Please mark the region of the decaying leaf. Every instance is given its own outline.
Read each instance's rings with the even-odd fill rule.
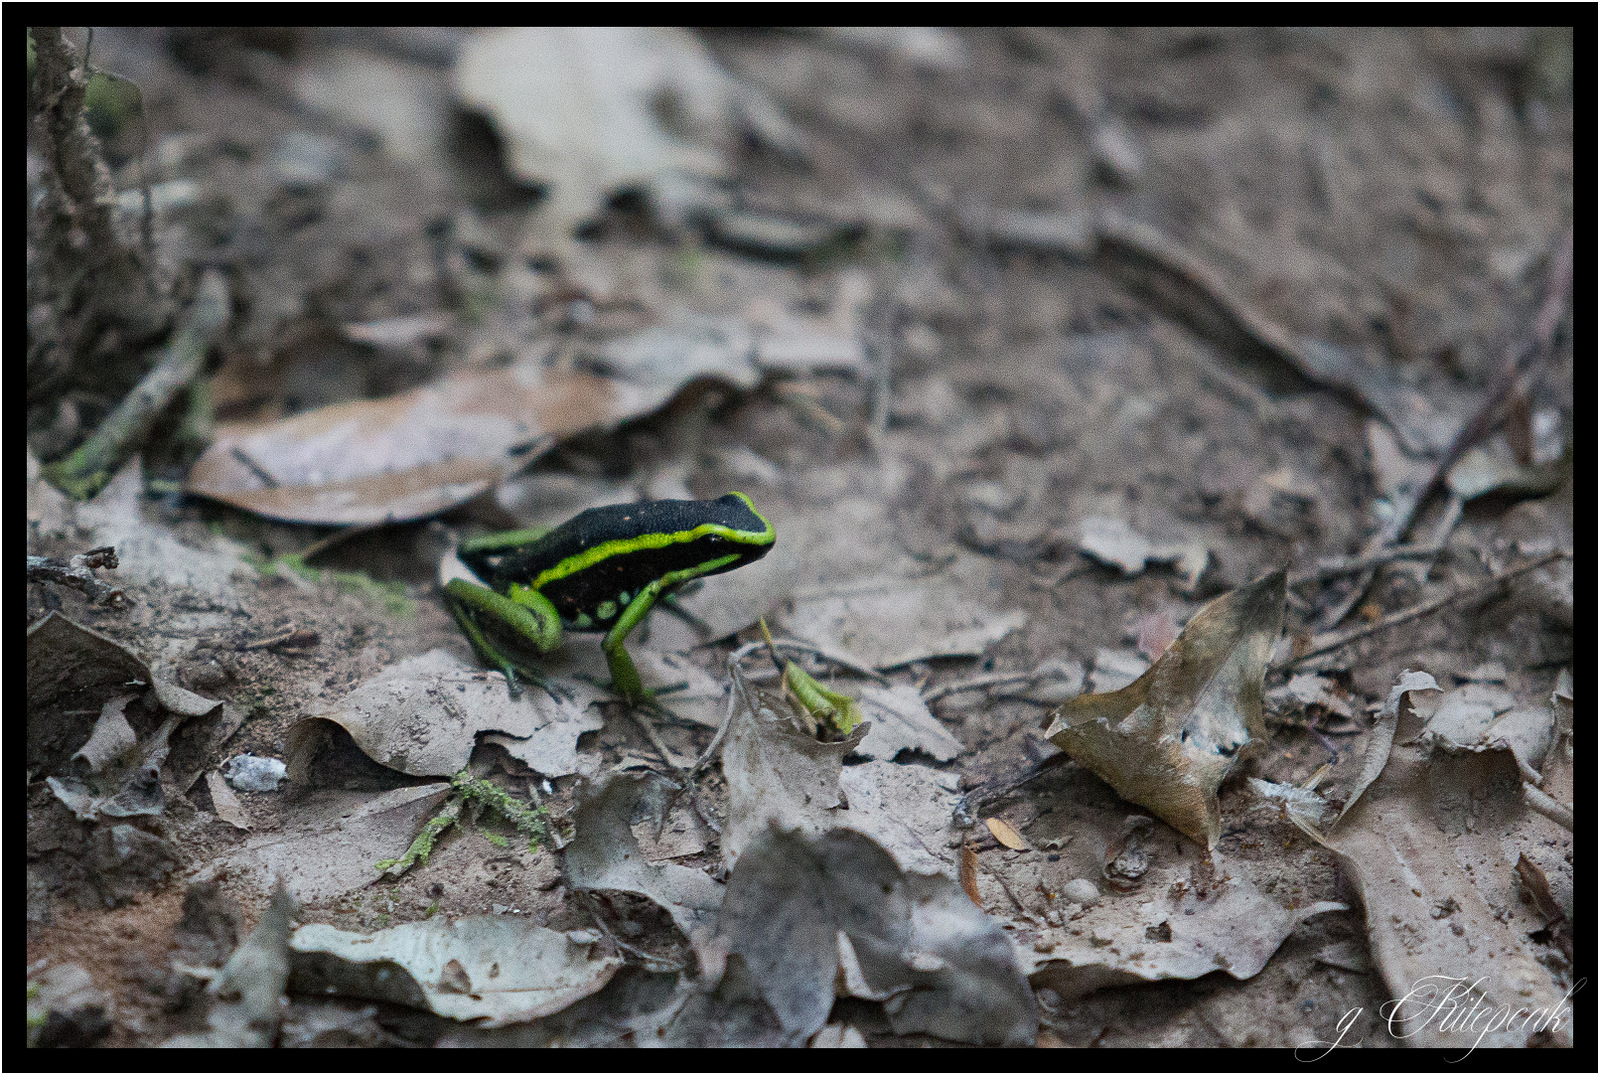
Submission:
[[[1338,818],[1342,818],[1351,809],[1370,785],[1379,777],[1388,761],[1399,720],[1402,707],[1409,706],[1411,692],[1422,690],[1439,691],[1437,683],[1429,673],[1405,670],[1387,697],[1376,726],[1369,737],[1361,770],[1347,797],[1345,806]]]
[[[211,771],[206,774],[207,788],[211,798],[213,809],[218,817],[240,830],[248,831],[251,827],[248,817],[232,788],[230,788],[219,772]]]
[[[214,717],[223,705],[180,687],[129,648],[54,611],[28,629],[27,761],[30,769],[47,774],[53,791],[81,818],[161,813],[164,801],[162,775],[184,791],[196,780],[204,761],[197,761],[190,776],[189,749],[178,762],[170,757],[174,733],[191,717]],[[128,690],[148,686],[132,725],[126,715],[138,693]]]
[[[1446,695],[1423,731],[1422,738],[1430,747],[1455,753],[1503,749],[1511,751],[1526,779],[1539,784],[1541,770],[1554,735],[1554,713],[1550,707],[1516,707],[1514,695],[1502,688],[1482,683],[1467,683]]]
[[[1152,897],[1104,899],[1057,926],[1032,924],[1042,943],[1027,948],[1033,985],[1048,986],[1066,997],[1075,997],[1102,987],[1198,978],[1220,970],[1241,981],[1258,975],[1285,940],[1309,917],[1346,908],[1343,904],[1323,901],[1287,906],[1263,889],[1280,885],[1277,865],[1268,866],[1269,876],[1258,876],[1256,863],[1223,860],[1217,851],[1209,862],[1200,863],[1198,848],[1179,855],[1167,855],[1152,863],[1141,889]]]
[[[932,715],[917,689],[906,684],[884,688],[866,686],[861,689],[861,704],[866,719],[872,726],[856,751],[868,757],[890,760],[907,750],[923,753],[940,762],[949,761],[962,751],[962,743]]]
[[[1026,623],[1026,614],[1017,608],[996,612],[975,603],[973,594],[997,591],[993,566],[976,557],[961,556],[938,576],[913,577],[893,570],[851,580],[831,572],[825,563],[814,567],[826,582],[822,586],[801,588],[795,595],[793,610],[782,619],[785,629],[792,635],[826,648],[843,649],[874,668],[889,668],[940,656],[973,656]]]
[[[1414,1044],[1450,1048],[1522,1046],[1535,1028],[1513,1020],[1467,1029],[1427,1018],[1448,996],[1489,1011],[1557,1012],[1564,1002],[1561,989],[1504,906],[1508,841],[1532,823],[1522,803],[1523,781],[1515,756],[1506,748],[1459,752],[1433,748],[1433,738],[1418,736],[1420,720],[1400,699],[1411,689],[1427,689],[1430,682],[1411,672],[1389,695],[1399,723],[1394,744],[1378,776],[1326,837],[1364,905],[1372,958],[1393,998],[1408,998],[1395,1015],[1395,1030]],[[1570,1042],[1570,1022],[1545,1023],[1556,1046]],[[1497,702],[1481,707],[1491,714]]]
[[[532,769],[546,776],[566,776],[578,770],[577,743],[582,734],[600,729],[604,721],[591,704],[600,696],[594,687],[579,680],[550,679],[561,698],[542,688],[525,690],[520,698],[509,700],[503,678],[472,667],[446,650],[433,650],[390,666],[337,701],[292,726],[287,737],[290,778],[302,783],[322,739],[317,725],[328,721],[344,728],[362,751],[381,764],[415,776],[450,776],[464,768],[480,736],[489,737]]]
[[[1082,552],[1096,560],[1119,568],[1126,576],[1140,574],[1148,563],[1173,563],[1191,590],[1204,572],[1210,557],[1209,551],[1203,544],[1195,542],[1166,544],[1153,542],[1134,531],[1124,520],[1100,516],[1092,516],[1081,520],[1078,545]]]
[[[330,405],[274,422],[236,424],[219,428],[217,438],[190,470],[188,490],[270,518],[329,525],[367,524],[423,518],[473,498],[564,436],[592,426],[605,426],[650,408],[651,393],[589,373],[547,370],[527,364],[504,369],[464,373],[391,397]]]
[[[1535,423],[1538,433],[1535,458],[1530,462],[1520,464],[1504,438],[1498,438],[1466,450],[1447,475],[1449,489],[1465,502],[1489,494],[1523,497],[1543,496],[1555,491],[1571,472],[1572,442],[1561,426],[1559,415],[1547,411]]]
[[[738,702],[723,753],[723,771],[729,786],[728,821],[721,840],[724,862],[732,866],[748,842],[772,824],[812,834],[843,827],[868,834],[904,868],[955,877],[953,856],[947,862],[951,814],[958,800],[957,775],[916,764],[901,765],[881,760],[844,767],[843,758],[861,745],[866,725],[838,742],[821,742],[797,728],[783,699],[752,687],[736,673],[735,686]]]
[[[465,371],[395,396],[330,405],[270,423],[238,423],[219,428],[217,438],[191,469],[187,490],[269,517],[328,525],[385,523],[423,518],[470,500],[563,439],[585,431],[604,431],[661,407],[693,380],[713,380],[744,391],[760,382],[755,336],[740,321],[683,314],[666,323],[605,342],[593,360],[607,375],[523,361],[503,369]]]
[[[1283,570],[1214,600],[1198,611],[1160,660],[1129,686],[1107,693],[1078,696],[1058,708],[1046,735],[1078,762],[1112,785],[1125,799],[1146,807],[1197,842],[1213,847],[1221,830],[1216,791],[1240,759],[1259,749],[1266,733],[1262,715],[1263,680],[1268,658],[1281,626],[1286,583]]]
[[[722,842],[723,862],[731,867],[749,840],[766,828],[769,820],[815,833],[832,826],[831,815],[842,802],[839,781],[844,757],[860,742],[867,730],[859,729],[841,741],[823,742],[797,728],[786,700],[753,687],[735,673],[736,708],[722,753],[722,768],[729,787],[729,815]]]
[[[300,927],[289,941],[292,966],[302,988],[313,992],[382,1000],[430,1011],[445,1017],[489,1028],[533,1020],[557,1012],[603,988],[621,965],[621,958],[593,955],[590,944],[576,942],[571,933],[558,932],[509,915],[484,915],[453,920],[441,916],[367,934],[342,931],[323,923]]]
[[[957,867],[951,845],[952,815],[959,802],[959,774],[918,764],[898,764],[877,760],[844,767],[839,776],[839,786],[850,809],[834,812],[833,825],[865,833],[891,854],[903,869],[956,877]]]
[[[732,954],[749,967],[751,983],[776,1014],[785,1032],[802,1041],[821,1028],[833,1006],[839,958],[838,933],[847,935],[865,986],[876,996],[887,995],[884,1009],[896,1033],[920,1032],[974,1044],[1019,1045],[1033,1042],[1038,1015],[1012,943],[997,923],[978,909],[952,879],[906,872],[871,838],[853,831],[832,831],[813,838],[773,826],[752,840],[730,876],[718,927]]]
[[[637,808],[643,807],[659,816],[665,805],[666,782],[651,774],[636,776],[617,774],[610,776],[582,800],[573,817],[575,836],[565,849],[566,880],[576,889],[624,891],[643,895],[665,908],[686,937],[698,942],[697,928],[710,923],[723,899],[723,887],[702,871],[670,862],[649,862],[630,829]]]
[[[1356,941],[1336,941],[1325,946],[1317,952],[1316,962],[1358,974],[1369,974],[1372,968],[1364,946]]]
[[[190,879],[198,884],[226,876],[233,882],[270,888],[280,876],[291,894],[306,902],[332,900],[373,882],[377,860],[403,852],[425,819],[434,813],[452,789],[450,783],[432,783],[375,794],[369,791],[315,791],[297,801],[292,820],[280,831],[263,833],[247,840],[243,846],[219,858]]]
[[[712,178],[727,173],[726,154],[736,146],[742,128],[789,154],[803,154],[804,138],[758,86],[740,82],[724,70],[692,33],[670,27],[560,27],[485,30],[469,39],[458,58],[455,73],[456,93],[466,107],[488,114],[507,143],[507,168],[519,179],[549,188],[551,205],[544,210],[563,233],[598,210],[620,188],[647,191],[669,217],[677,191],[689,177]]]
[[[275,885],[270,904],[251,934],[235,950],[210,984],[208,991],[220,999],[209,1010],[207,1032],[177,1036],[164,1043],[168,1046],[197,1047],[258,1048],[270,1045],[274,1040],[289,971],[288,946],[293,917],[297,912],[297,902],[282,883]]]
[[[82,820],[91,822],[101,815],[117,817],[161,814],[166,803],[160,780],[162,766],[169,752],[168,741],[179,718],[170,716],[141,742],[123,714],[134,695],[120,695],[105,703],[90,739],[72,758],[80,774],[47,777],[52,792]]]
[[[145,513],[145,482],[140,458],[132,458],[93,500],[76,506],[76,523],[90,531],[95,544],[115,546],[118,557],[118,579],[125,584],[148,583],[191,589],[228,604],[238,601],[236,576],[254,576],[254,570],[241,560],[242,546],[221,534],[182,534]]]

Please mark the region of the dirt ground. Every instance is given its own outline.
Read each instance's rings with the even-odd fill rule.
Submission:
[[[1179,976],[1078,991],[1044,974],[1070,881],[1103,879],[1135,806],[1071,762],[1000,792],[1059,751],[1042,734],[1058,696],[969,688],[974,678],[1069,666],[1089,690],[1113,689],[1117,654],[1147,663],[1205,602],[1283,567],[1291,576],[1283,633],[1297,644],[1377,620],[1574,541],[1571,467],[1552,483],[1470,498],[1451,526],[1432,503],[1407,541],[1443,536],[1432,559],[1387,567],[1357,596],[1350,576],[1304,579],[1326,558],[1358,554],[1397,510],[1383,446],[1428,470],[1497,384],[1506,356],[1530,336],[1574,215],[1571,30],[963,30],[921,38],[801,32],[701,32],[697,38],[720,67],[780,109],[805,151],[775,149],[770,127],[725,146],[717,212],[673,214],[663,188],[602,189],[577,234],[551,241],[553,265],[527,253],[538,219],[567,195],[513,177],[501,132],[451,97],[464,31],[95,30],[92,63],[136,82],[146,115],[145,178],[182,203],[156,215],[160,268],[184,302],[208,268],[228,279],[233,312],[205,367],[217,422],[272,422],[330,404],[382,399],[544,349],[566,356],[663,322],[670,308],[751,319],[761,309],[844,327],[866,357],[853,368],[804,367],[748,385],[696,384],[660,407],[569,436],[495,491],[413,522],[367,528],[319,553],[309,580],[280,563],[334,530],[268,518],[181,491],[201,446],[169,411],[117,508],[65,507],[41,524],[30,492],[30,555],[72,557],[124,528],[161,533],[161,570],[121,579],[128,607],[111,609],[63,586],[29,584],[30,625],[51,609],[124,645],[178,685],[229,707],[174,745],[160,814],[80,822],[47,786],[72,750],[37,756],[29,711],[29,978],[72,963],[88,969],[101,1014],[48,1023],[54,1043],[144,1047],[206,1029],[207,996],[175,963],[218,965],[267,910],[271,886],[225,865],[247,842],[294,830],[306,789],[239,794],[249,831],[222,821],[207,779],[172,782],[179,756],[199,775],[242,753],[288,758],[292,725],[394,665],[436,649],[471,658],[433,580],[451,536],[559,520],[559,498],[748,492],[790,540],[828,549],[760,602],[776,630],[801,635],[807,594],[840,576],[949,579],[955,608],[1018,618],[955,655],[879,661],[892,684],[917,686],[960,752],[923,768],[956,775],[973,800],[978,902],[1037,957],[1038,1042],[1071,1046],[1297,1046],[1347,1035],[1367,1048],[1400,1044],[1377,1013],[1392,992],[1373,962],[1361,886],[1236,775],[1222,789],[1219,854],[1289,908],[1342,903],[1295,926],[1253,977]],[[1283,665],[1267,675],[1267,737],[1247,775],[1300,785],[1328,760],[1358,755],[1402,670],[1426,670],[1446,689],[1487,678],[1522,706],[1546,703],[1573,647],[1570,559],[1339,647],[1315,664],[1353,718],[1285,700]],[[491,840],[469,826],[444,838],[425,867],[301,906],[296,920],[364,932],[423,919],[511,912],[553,930],[617,933],[622,984],[704,952],[647,898],[577,892],[557,850]],[[281,1044],[477,1043],[452,1021],[391,1004],[295,995],[285,1009]],[[95,368],[37,377],[30,343],[29,446],[43,464],[62,457],[138,377],[101,351]],[[1565,310],[1495,437],[1504,445],[1573,428],[1572,344]],[[658,760],[658,745],[615,703],[577,744],[588,768],[543,782],[542,804],[567,840],[587,775]],[[1084,519],[1113,517],[1153,543],[1203,549],[1195,572],[1175,553],[1124,570],[1082,550]],[[427,783],[367,760],[348,745],[322,768],[322,786],[369,796]],[[876,1000],[841,998],[831,1016],[871,1045],[950,1045],[934,1035],[897,1032]],[[1572,834],[1535,817],[1554,901],[1572,911]],[[1553,929],[1507,880],[1486,903],[1537,949]],[[1193,842],[1156,820],[1147,853],[1184,872],[1206,858]],[[103,132],[116,190],[139,191],[137,136]],[[661,723],[659,746],[693,760],[711,744],[716,723]],[[153,860],[96,858],[114,821],[156,838]],[[737,639],[681,648],[719,682],[733,645],[759,637],[751,615]],[[441,326],[375,347],[345,329],[413,317]],[[477,763],[509,788],[540,787],[524,765],[483,746]],[[1321,377],[1281,357],[1336,352],[1348,365]],[[727,810],[728,781],[715,770],[700,784],[713,812]],[[642,646],[670,649],[674,620],[658,612]],[[716,840],[678,861],[720,877]],[[1582,971],[1546,960],[1557,994]],[[737,592],[739,572],[706,581],[705,594]],[[1020,832],[1027,850],[1011,850],[988,817]],[[157,717],[132,703],[136,730]]]

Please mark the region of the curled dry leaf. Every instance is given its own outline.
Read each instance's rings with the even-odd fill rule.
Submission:
[[[552,777],[572,774],[579,769],[577,742],[583,734],[600,729],[604,720],[591,706],[598,696],[594,687],[577,680],[552,677],[551,684],[562,697],[545,690],[529,690],[516,700],[507,700],[504,680],[499,675],[483,673],[445,650],[436,649],[388,667],[344,696],[292,725],[287,737],[290,776],[297,782],[307,782],[312,762],[325,743],[325,723],[339,724],[366,755],[384,766],[415,776],[449,776],[463,769],[480,738],[497,743],[536,772]]]
[[[1404,699],[1411,690],[1431,688],[1431,678],[1408,672],[1390,695],[1385,712],[1394,711],[1397,728],[1385,765],[1371,755],[1365,768],[1377,776],[1325,837],[1365,909],[1371,954],[1391,996],[1413,1001],[1396,1014],[1396,1026],[1412,1043],[1434,1047],[1525,1046],[1534,1025],[1506,1019],[1473,1028],[1425,1019],[1420,1012],[1470,988],[1475,1010],[1555,1012],[1564,1002],[1561,990],[1506,907],[1503,887],[1509,842],[1523,840],[1534,824],[1522,805],[1523,781],[1514,752],[1505,748],[1457,751],[1436,748],[1437,736],[1418,736],[1420,720]],[[1549,1024],[1553,1046],[1570,1042],[1568,1024]],[[1491,716],[1499,701],[1480,699],[1483,712]],[[1435,989],[1431,1001],[1415,990]]]
[[[441,916],[367,934],[343,931],[322,923],[303,926],[290,939],[290,957],[296,977],[308,991],[381,1000],[430,1011],[438,1015],[488,1028],[526,1022],[558,1012],[605,987],[622,963],[618,957],[594,955],[591,944],[575,941],[573,933],[561,933],[509,915],[484,915],[453,920]]]
[[[1286,575],[1280,570],[1205,605],[1155,664],[1130,685],[1119,690],[1073,698],[1057,710],[1046,735],[1078,762],[1112,785],[1125,799],[1146,807],[1187,836],[1210,848],[1221,832],[1216,790],[1240,759],[1258,750],[1266,734],[1262,714],[1263,680],[1268,658],[1281,626],[1286,588]]]
[[[736,704],[721,762],[729,786],[728,819],[722,842],[723,861],[731,867],[747,843],[772,823],[813,834],[844,827],[868,834],[905,869],[956,877],[956,863],[944,855],[949,845],[949,821],[958,798],[956,775],[915,764],[902,765],[880,759],[846,767],[842,761],[871,732],[865,724],[838,742],[821,742],[797,729],[783,700],[750,685],[735,672]]]
[[[985,825],[996,840],[1009,849],[1019,851],[1030,849],[1027,841],[1008,823],[997,817],[985,818]]]
[[[457,372],[434,383],[390,397],[335,404],[269,423],[240,423],[219,428],[217,438],[191,469],[187,490],[267,517],[326,525],[373,524],[425,518],[475,497],[562,439],[586,431],[604,431],[663,406],[689,383],[707,378],[744,391],[760,382],[754,335],[740,321],[681,314],[668,323],[607,341],[595,359],[607,376],[573,369],[550,369],[530,360],[502,369]]]
[[[1347,797],[1346,803],[1335,822],[1349,812],[1365,791],[1381,774],[1388,760],[1402,708],[1409,710],[1411,704],[1410,695],[1413,691],[1440,690],[1434,678],[1428,673],[1405,670],[1389,694],[1368,742],[1361,770]]]
[[[977,885],[978,856],[970,842],[963,842],[959,878],[962,888],[974,905],[983,910],[983,903]]]
[[[218,998],[208,1013],[206,1032],[174,1036],[164,1044],[168,1047],[258,1048],[270,1045],[275,1038],[289,972],[288,948],[293,916],[298,912],[297,902],[280,880],[274,887],[272,898],[254,930],[234,951],[220,972],[211,980],[208,991]]]
[[[632,832],[631,824],[637,812],[659,819],[666,805],[667,784],[653,773],[638,776],[613,774],[586,793],[573,817],[575,836],[565,849],[566,880],[574,889],[629,892],[644,896],[664,908],[682,932],[694,942],[704,958],[702,926],[710,925],[723,898],[723,888],[704,872],[670,862],[649,862]]]
[[[29,628],[27,648],[27,751],[29,768],[48,775],[51,788],[81,818],[161,813],[165,801],[162,779],[186,791],[205,766],[192,749],[180,749],[175,759],[172,755],[173,734],[191,718],[228,717],[223,705],[177,686],[159,665],[153,668],[133,650],[54,611]],[[124,711],[133,700],[129,686],[150,688],[131,725]]]
[[[682,29],[639,27],[498,28],[475,33],[462,47],[454,73],[455,91],[463,106],[487,114],[506,143],[506,168],[517,178],[549,189],[549,205],[541,210],[564,232],[601,209],[608,198],[622,188],[646,190],[665,216],[678,215],[687,180],[716,178],[730,170],[726,156],[745,131],[787,155],[804,157],[806,140],[761,88],[730,76],[693,34]]]

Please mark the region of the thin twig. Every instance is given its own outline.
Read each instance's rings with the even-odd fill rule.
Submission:
[[[1384,565],[1396,560],[1427,559],[1437,555],[1441,548],[1431,542],[1392,546],[1371,554],[1323,558],[1318,561],[1315,567],[1289,576],[1288,586],[1292,587],[1315,582],[1324,582],[1330,579]]]
[[[1572,809],[1562,804],[1531,783],[1523,782],[1524,803],[1532,810],[1546,817],[1570,832],[1574,830],[1574,821]]]
[[[598,911],[593,896],[589,896],[587,909],[596,924],[609,941],[617,948],[659,968],[664,972],[669,973],[682,970],[685,964],[680,961],[669,960],[655,955],[622,941],[607,925]]]
[[[119,565],[114,547],[104,546],[74,555],[66,561],[54,557],[28,556],[27,577],[29,581],[52,582],[80,589],[91,602],[101,603],[113,608],[127,608],[128,602],[123,590],[102,581],[94,575],[94,569],[115,570]]]
[[[1518,385],[1551,351],[1554,333],[1565,310],[1572,281],[1573,233],[1569,228],[1557,248],[1548,275],[1544,299],[1527,335],[1507,348],[1500,372],[1491,384],[1477,412],[1463,424],[1445,453],[1438,459],[1429,478],[1415,495],[1400,497],[1393,515],[1382,529],[1373,535],[1363,547],[1362,555],[1371,555],[1405,538],[1422,507],[1435,491],[1445,486],[1450,472],[1462,456],[1495,428],[1506,402],[1517,394]],[[1376,569],[1364,572],[1351,592],[1323,615],[1321,625],[1330,628],[1341,622],[1366,594],[1376,574]]]
[[[157,419],[175,397],[198,377],[210,348],[226,326],[230,315],[230,298],[225,278],[216,270],[205,271],[194,299],[163,351],[162,358],[81,446],[67,457],[44,468],[53,483],[75,497],[88,499],[108,483],[113,471],[144,444]]]
[[[828,662],[844,668],[884,686],[889,686],[890,680],[871,666],[838,651],[823,648],[810,643],[792,639],[774,639],[771,644],[774,648],[812,654]],[[766,641],[755,641],[739,647],[729,658],[737,664],[750,654],[766,647]]]
[[[1550,353],[1556,328],[1566,308],[1568,292],[1572,284],[1574,233],[1569,227],[1558,246],[1550,266],[1544,298],[1526,338],[1508,348],[1501,370],[1476,413],[1461,427],[1446,453],[1439,459],[1419,499],[1425,500],[1430,493],[1443,485],[1450,471],[1469,448],[1483,439],[1495,426],[1507,402],[1515,396],[1519,381]]]
[[[1451,533],[1461,518],[1464,510],[1465,502],[1459,494],[1451,489],[1440,514],[1433,524],[1427,539],[1417,544],[1434,549],[1432,554],[1403,566],[1402,573],[1409,573],[1418,584],[1424,582],[1433,565],[1432,561],[1448,542]]]
[[[687,792],[695,813],[711,832],[720,836],[722,829],[701,800],[698,786],[694,778],[695,768],[680,764],[662,741],[652,724],[631,705],[624,705],[629,715],[643,732],[655,750],[672,770],[682,778],[682,783],[674,786],[673,794],[662,811],[661,824],[665,824],[666,816],[681,795]]]
[[[962,796],[962,804],[967,811],[974,815],[984,812],[989,805],[1000,801],[1034,780],[1071,761],[1070,755],[1061,752],[1032,763],[1022,776],[983,784],[976,787]]]
[[[734,714],[736,701],[734,692],[730,690],[726,712],[711,742],[689,770],[689,774],[691,778],[697,774],[708,765],[720,747],[729,728]]]
[[[1033,682],[1037,678],[1037,673],[996,673],[979,676],[929,689],[922,696],[924,702],[929,703],[952,694],[978,690],[984,690],[992,687]]]
[[[662,741],[654,727],[634,706],[625,704],[624,707],[630,716],[643,732],[650,744],[674,772],[682,774],[688,771],[685,766],[679,763]]]
[[[1464,598],[1491,591],[1506,581],[1572,555],[1568,550],[1558,550],[1484,579],[1460,585],[1439,596],[1392,614],[1378,621],[1341,632],[1326,633],[1312,639],[1312,648],[1298,656],[1273,664],[1272,671],[1286,669],[1345,646],[1362,638],[1417,619]]]

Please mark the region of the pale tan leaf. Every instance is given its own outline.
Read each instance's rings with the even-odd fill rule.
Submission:
[[[1119,690],[1073,698],[1058,709],[1046,735],[1081,764],[1112,785],[1125,799],[1146,807],[1198,843],[1211,847],[1221,832],[1216,790],[1241,759],[1261,750],[1266,734],[1262,716],[1263,680],[1267,662],[1281,626],[1286,584],[1284,572],[1278,571],[1206,604],[1153,666],[1131,684]]]
[[[1029,849],[1028,843],[1015,829],[1002,819],[992,817],[985,819],[985,824],[996,840],[1009,849],[1021,851]]]

